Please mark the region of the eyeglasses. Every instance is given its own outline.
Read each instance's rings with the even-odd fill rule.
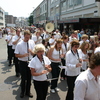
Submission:
[[[38,53],[43,53],[45,51],[38,51]]]
[[[76,48],[77,48],[80,46],[78,45],[73,46]]]

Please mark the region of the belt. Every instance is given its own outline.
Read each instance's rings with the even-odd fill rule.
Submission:
[[[30,61],[24,61],[18,60],[21,62],[27,62],[28,63]]]

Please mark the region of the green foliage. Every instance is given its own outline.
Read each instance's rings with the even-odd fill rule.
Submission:
[[[30,27],[33,23],[33,15],[30,15],[28,19],[29,25]]]

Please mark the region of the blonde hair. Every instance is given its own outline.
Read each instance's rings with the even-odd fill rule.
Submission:
[[[82,39],[87,38],[88,40],[88,35],[84,34],[83,34],[81,38]]]
[[[36,45],[35,46],[33,51],[35,54],[40,51],[45,51],[45,48],[43,44],[38,44]]]
[[[24,33],[24,37],[26,34],[31,36],[31,34],[29,30],[25,30]]]
[[[79,32],[76,30],[73,32],[76,34]]]
[[[87,42],[83,42],[80,47],[80,48],[83,52],[86,45],[87,43],[88,45],[87,51],[88,49],[89,51],[90,46],[91,45]]]

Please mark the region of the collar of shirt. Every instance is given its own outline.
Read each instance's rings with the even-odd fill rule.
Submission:
[[[89,80],[95,79],[94,75],[91,73],[90,69],[86,70],[88,71],[88,76]]]

